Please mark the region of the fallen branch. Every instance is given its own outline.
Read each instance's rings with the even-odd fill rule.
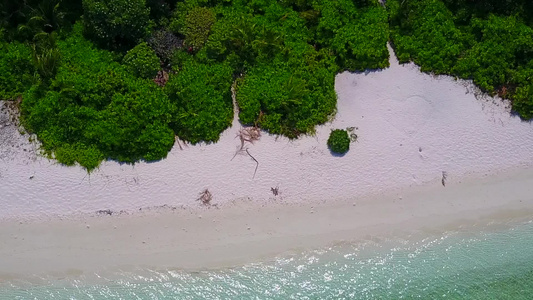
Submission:
[[[250,127],[241,129],[237,134],[237,137],[239,137],[241,144],[240,146],[235,153],[231,160],[233,160],[239,152],[243,151],[245,146],[245,143],[248,142],[251,144],[254,144],[254,142],[260,139],[261,135],[259,128],[254,126],[255,127]]]
[[[201,203],[206,206],[211,206],[212,195],[210,191],[207,189],[206,189],[200,193],[199,196],[200,197],[195,200],[202,202]]]
[[[249,152],[247,148],[246,150],[247,154],[256,162],[256,166],[253,177],[254,179],[259,165],[259,163]]]

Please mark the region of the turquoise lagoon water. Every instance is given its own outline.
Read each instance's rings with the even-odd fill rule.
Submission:
[[[79,277],[74,279],[46,280],[38,284],[13,282],[0,285],[0,299],[226,299],[533,299],[533,222],[529,221],[497,229],[483,229],[449,232],[423,238],[404,240],[375,240],[311,251],[266,262],[250,264],[229,269],[192,272],[173,270],[158,271],[146,270],[130,273],[123,272],[104,277],[93,274],[94,278]]]

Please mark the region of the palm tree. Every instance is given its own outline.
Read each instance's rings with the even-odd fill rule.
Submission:
[[[283,48],[283,40],[281,36],[277,33],[272,30],[262,27],[258,35],[258,38],[253,41],[252,44],[253,48],[259,53],[265,53],[268,57],[272,57],[279,51]]]
[[[18,29],[20,33],[25,33],[31,36],[42,32],[50,33],[59,28],[64,22],[66,13],[61,10],[61,6],[62,0],[44,0],[35,7],[33,7],[27,4],[25,6],[29,12],[30,17],[26,24],[19,25]]]
[[[294,106],[297,106],[302,104],[304,96],[309,92],[305,81],[292,75],[285,84],[284,89],[287,93],[287,97],[286,100],[282,100],[281,107],[285,112],[289,113]]]
[[[60,53],[56,46],[56,33],[48,33],[42,32],[35,35],[33,41],[32,47],[33,53],[33,58],[34,64],[39,74],[43,80],[48,81],[54,77],[59,67],[60,61]]]

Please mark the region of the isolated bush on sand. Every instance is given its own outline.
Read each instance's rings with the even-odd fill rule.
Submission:
[[[346,130],[336,129],[331,131],[330,136],[328,139],[327,144],[330,150],[335,153],[339,154],[343,154],[347,152],[349,150],[350,142],[350,138],[348,133]]]

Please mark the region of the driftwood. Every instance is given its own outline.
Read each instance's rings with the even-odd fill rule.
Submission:
[[[259,162],[249,153],[248,149],[246,149],[246,153],[256,162],[256,166],[253,177],[254,179],[259,165]]]
[[[238,153],[243,151],[246,142],[249,142],[250,144],[254,144],[254,142],[260,139],[261,135],[259,128],[255,127],[247,127],[249,128],[244,128],[238,131],[237,137],[239,137],[241,144],[240,146],[234,155],[232,159],[233,160]]]
[[[207,189],[206,189],[200,193],[199,196],[200,197],[195,200],[202,202],[201,203],[206,206],[211,206],[212,195],[210,191]]]
[[[175,140],[178,145],[181,151],[182,149],[183,151],[183,148],[181,144],[180,140],[178,136],[177,137],[176,135]]]
[[[241,144],[240,144],[231,160],[233,160],[238,154],[242,152],[246,152],[256,163],[256,168],[255,168],[253,177],[254,179],[259,165],[258,160],[253,156],[249,153],[248,148],[245,147],[246,143],[254,144],[254,142],[260,139],[261,133],[259,128],[254,126],[255,127],[251,127],[240,129],[236,137],[240,139]]]

